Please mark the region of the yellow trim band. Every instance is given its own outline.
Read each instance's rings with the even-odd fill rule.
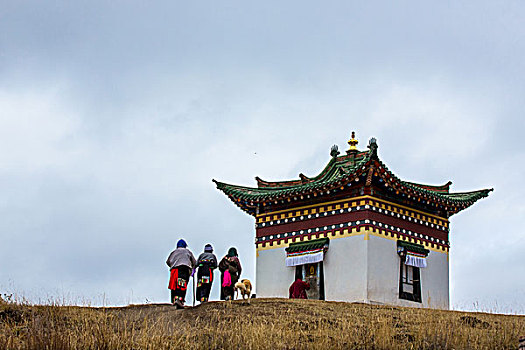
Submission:
[[[295,207],[287,209],[277,211],[269,212],[262,214],[257,214],[256,217],[271,215],[277,214],[290,211],[306,209],[319,206],[338,203],[368,198],[373,198],[367,195],[366,196],[362,196],[358,197],[343,199],[334,201],[326,202],[310,205],[299,207]]]

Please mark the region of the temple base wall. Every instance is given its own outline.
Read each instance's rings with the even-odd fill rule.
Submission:
[[[285,248],[274,248],[276,249],[259,250],[256,255],[256,291],[257,297],[277,297],[288,298],[288,288],[294,280],[295,274],[295,268],[285,266],[286,253]]]
[[[367,271],[368,275],[367,286],[367,299],[372,303],[416,307],[421,307],[441,309],[449,309],[449,266],[447,253],[443,252],[437,252],[431,250],[427,258],[427,268],[420,268],[421,286],[421,302],[410,301],[399,298],[400,258],[397,254],[396,240],[392,240],[370,234],[368,238],[368,248]]]
[[[431,250],[427,258],[428,267],[420,269],[421,277],[421,303],[399,299],[400,258],[397,254],[396,239],[391,239],[379,236],[368,230],[364,230],[353,236],[331,239],[329,247],[323,262],[324,274],[325,299],[331,301],[361,302],[379,304],[445,309],[449,309],[449,266],[447,253]],[[295,267],[287,267],[285,263],[286,253],[285,246],[271,249],[258,249],[256,256],[256,289],[257,297],[288,297],[288,289],[295,277]]]
[[[325,253],[324,267],[325,299],[335,301],[360,302],[366,302],[367,298],[366,288],[367,272],[367,243],[363,238],[363,234],[354,236],[330,240],[330,246],[327,253]]]

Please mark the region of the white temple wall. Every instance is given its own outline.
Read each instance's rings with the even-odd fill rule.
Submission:
[[[362,231],[359,235],[334,239],[330,239],[330,245],[323,262],[325,299],[335,301],[366,302],[367,270],[367,245]],[[257,297],[288,297],[288,289],[295,279],[295,273],[296,267],[285,267],[286,252],[284,247],[264,250],[259,250],[256,259],[256,291]]]
[[[421,269],[422,289],[422,300],[425,306],[426,307],[444,309],[449,309],[449,268],[448,253],[431,251],[430,252],[427,258],[427,268]]]
[[[278,248],[263,250],[259,250],[256,256],[256,281],[255,285],[257,298],[276,297],[289,298],[288,292],[289,286],[295,281],[295,267],[287,267],[285,264],[286,252],[284,247]]]
[[[397,244],[395,240],[377,236],[368,231],[363,231],[358,235],[340,238],[330,239],[329,247],[323,262],[325,299],[333,301],[362,302],[417,307],[423,307],[449,309],[449,266],[447,254],[430,250],[427,260],[427,267],[420,269],[422,303],[399,299],[399,269],[400,259],[397,253]],[[286,254],[285,247],[259,250],[256,255],[256,280],[255,286],[257,297],[277,297],[288,298],[288,289],[295,278],[295,267],[286,267],[285,262]]]
[[[397,245],[396,240],[391,240],[386,238],[370,235],[368,242],[368,300],[373,303],[417,307],[425,307],[445,309],[449,308],[448,262],[446,253],[431,251],[427,258],[427,267],[420,269],[422,303],[399,299],[400,258],[397,253]]]
[[[363,234],[359,235],[340,238],[330,240],[329,249],[325,255],[324,266],[325,299],[333,301],[366,302],[366,282],[367,274],[366,261],[367,249]]]
[[[373,303],[401,305],[402,303],[398,297],[399,293],[399,268],[400,259],[397,253],[397,248],[396,241],[374,236],[371,234],[368,238],[368,251],[367,268],[369,276],[367,283],[367,299]]]

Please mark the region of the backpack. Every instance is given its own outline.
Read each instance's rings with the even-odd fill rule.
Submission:
[[[231,275],[229,271],[227,269],[224,273],[222,285],[222,287],[230,287],[232,284]]]

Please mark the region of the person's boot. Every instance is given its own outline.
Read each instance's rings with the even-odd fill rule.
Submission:
[[[184,308],[184,304],[183,303],[182,298],[176,297],[175,300],[174,306],[175,305],[177,309],[181,309]]]

